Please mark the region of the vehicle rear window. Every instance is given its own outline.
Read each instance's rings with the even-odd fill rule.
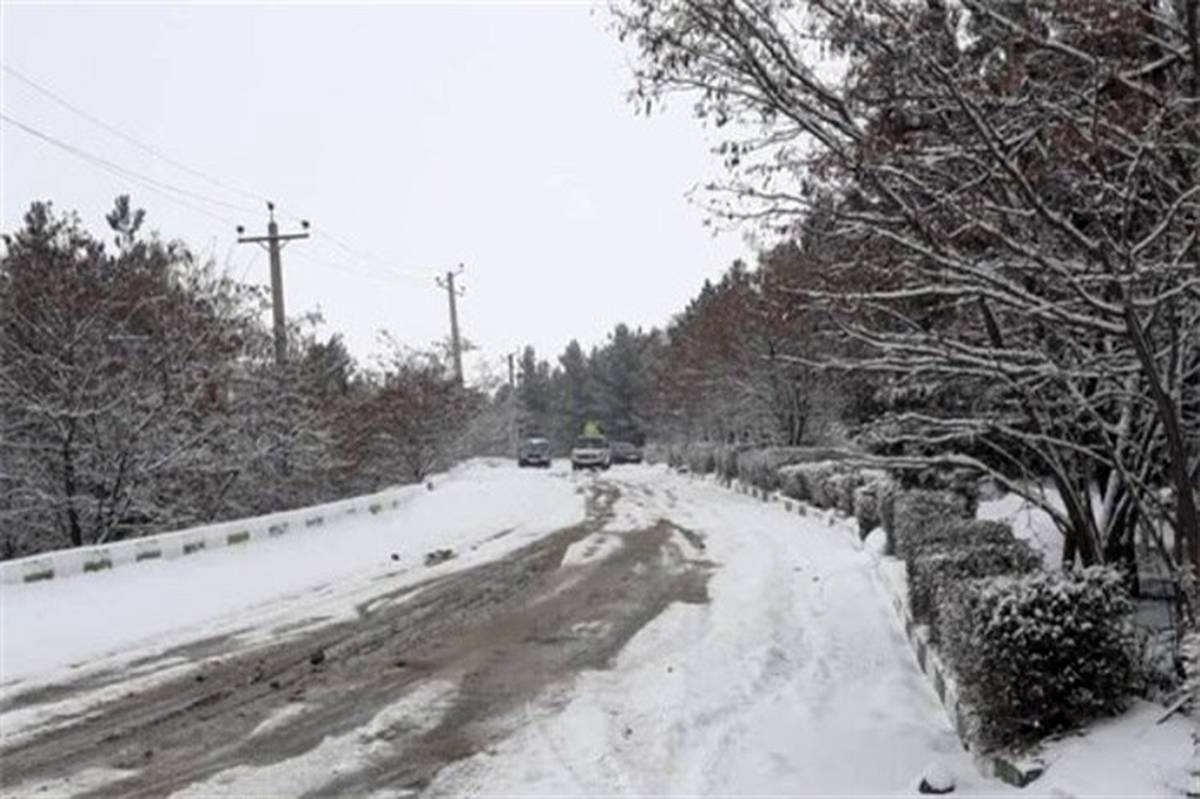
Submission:
[[[607,444],[605,439],[597,437],[581,437],[576,440],[575,448],[586,449],[594,449],[605,448]]]

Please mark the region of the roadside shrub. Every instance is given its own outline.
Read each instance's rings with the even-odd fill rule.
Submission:
[[[714,453],[715,470],[721,479],[727,482],[737,476],[738,472],[737,464],[740,453],[750,449],[745,445],[726,444],[717,446]]]
[[[737,457],[737,475],[742,480],[765,490],[772,491],[784,488],[785,480],[784,470],[796,464],[805,464],[829,460],[834,451],[822,448],[804,447],[772,447],[768,448],[742,451]]]
[[[689,442],[684,449],[684,460],[690,471],[696,474],[709,474],[715,470],[715,456],[717,445],[711,442]]]
[[[643,448],[643,452],[644,458],[647,464],[669,463],[667,465],[678,465],[671,463],[671,447],[658,442],[648,442]]]
[[[833,495],[834,505],[847,516],[856,516],[856,494],[859,488],[869,483],[882,479],[885,475],[880,470],[848,467],[842,470],[840,474],[835,474],[830,483],[830,490]]]
[[[905,558],[911,570],[914,560],[928,555],[976,546],[1010,544],[1017,541],[1009,524],[996,520],[952,519],[934,522],[910,531],[905,544]]]
[[[779,471],[782,489],[787,496],[824,508],[830,506],[829,491],[829,480],[842,467],[840,463],[829,461],[795,464],[783,467]]]
[[[831,475],[826,482],[826,489],[830,506],[844,512],[852,512],[852,492],[857,481],[855,471],[838,471]],[[851,498],[847,503],[847,496]]]
[[[909,490],[900,492],[895,498],[892,512],[894,516],[891,534],[888,539],[887,553],[906,558],[908,541],[917,539],[926,528],[950,520],[969,517],[967,503],[963,497],[950,491]]]
[[[901,473],[900,481],[904,489],[954,493],[960,497],[965,506],[967,515],[972,517],[977,513],[980,494],[979,485],[981,477],[979,471],[968,468],[949,468],[942,467],[925,469],[918,471],[906,471]]]
[[[1043,564],[1040,554],[1025,542],[1013,539],[1009,532],[1009,540],[997,543],[981,543],[967,539],[956,549],[938,551],[928,550],[908,560],[907,579],[910,610],[915,621],[929,625],[933,638],[937,641],[937,596],[951,584],[965,579],[1026,574],[1040,570]]]
[[[667,465],[674,469],[678,469],[685,464],[683,445],[677,442],[669,442],[664,448]]]
[[[893,485],[888,477],[882,473],[868,474],[866,481],[854,489],[853,496],[853,513],[858,522],[860,539],[865,539],[871,531],[882,524],[881,507],[884,493],[891,489]]]
[[[973,708],[979,740],[987,749],[1032,743],[1052,733],[1068,730],[1093,717],[1120,711],[1136,681],[1136,647],[1132,621],[1134,606],[1125,589],[1121,573],[1113,568],[1094,567],[1074,572],[1040,572],[1020,577],[997,577],[961,581],[938,594],[938,625],[946,656],[958,675],[960,695]]]
[[[890,479],[878,492],[876,500],[880,525],[884,529],[887,545],[887,552],[891,553],[894,549],[895,531],[895,500],[900,492],[899,484]]]

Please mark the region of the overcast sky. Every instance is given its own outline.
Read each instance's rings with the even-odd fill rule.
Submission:
[[[1,125],[2,229],[13,230],[32,199],[51,199],[60,209],[74,209],[98,233],[115,194],[129,192],[149,212],[149,226],[212,256],[251,282],[268,282],[267,256],[252,245],[235,246],[235,223],[265,232],[266,210],[255,197],[265,197],[328,234],[290,245],[283,251],[288,315],[320,308],[327,333],[340,331],[360,358],[376,350],[376,331],[385,327],[408,345],[424,346],[448,333],[446,299],[431,276],[462,261],[466,294],[459,306],[464,333],[496,367],[503,353],[528,343],[552,359],[572,336],[594,345],[619,321],[646,327],[663,324],[710,278],[747,250],[739,236],[713,237],[685,194],[717,169],[705,133],[681,103],[665,115],[635,116],[623,96],[631,84],[625,51],[611,30],[607,8],[582,4],[268,5],[18,5],[2,4],[3,62],[96,117],[235,192],[172,166],[64,108],[8,74],[1,74],[0,103],[7,115],[93,155],[193,194],[182,203],[97,167],[7,124]]]

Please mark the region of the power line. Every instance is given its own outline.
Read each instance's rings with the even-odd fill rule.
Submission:
[[[18,128],[31,135],[83,159],[126,177],[144,182],[165,191],[172,192],[233,210],[248,211],[246,207],[230,203],[159,180],[128,168],[55,137],[15,118],[0,110],[0,119]],[[229,218],[215,217],[227,222]]]
[[[264,196],[232,185],[170,157],[161,151],[97,117],[69,101],[57,93],[7,64],[0,64],[0,69],[74,114],[171,166],[229,192],[260,202],[271,202]],[[157,186],[160,191],[171,191],[233,210],[250,213],[257,212],[257,208],[227,202],[211,196],[179,187],[142,174],[56,138],[1,113],[0,118],[19,127],[25,131],[126,179],[141,180],[152,189]],[[392,277],[425,281],[432,276],[430,272],[395,267],[390,262],[371,253],[354,247],[324,228],[318,229],[314,227],[312,233],[325,239],[353,258],[376,265]],[[235,221],[193,206],[176,197],[164,195],[189,208],[230,225],[237,225]],[[299,223],[303,218],[291,213],[281,213]],[[364,269],[369,277],[378,279],[385,276]]]
[[[143,187],[181,205],[224,224],[237,225],[234,220],[193,204],[177,196],[176,193],[192,196],[197,196],[190,192],[136,172],[49,135],[0,111],[0,119],[45,142],[69,153],[116,176],[139,183]]]
[[[431,272],[397,268],[390,265],[386,260],[366,251],[356,249],[335,236],[325,229],[314,226],[313,230],[314,234],[327,240],[351,256],[363,261],[376,263],[397,276],[411,277],[415,279],[426,280],[433,276]]]
[[[96,117],[15,69],[7,64],[2,64],[0,68],[26,85],[50,99],[64,108],[143,151],[174,167],[225,190],[259,202],[266,201],[264,197],[228,184],[205,173],[176,160],[149,145]],[[250,210],[242,208],[238,210]]]
[[[346,262],[333,258],[315,255],[298,250],[295,255],[315,265],[342,273],[371,280],[382,281],[406,280],[416,283],[425,283],[429,277],[420,277],[374,269],[364,265],[357,265],[353,262]]]

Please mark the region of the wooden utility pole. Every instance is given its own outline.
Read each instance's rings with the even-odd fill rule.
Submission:
[[[461,289],[455,289],[455,276],[462,273],[463,267],[461,263],[456,270],[448,270],[444,279],[440,278],[435,279],[438,285],[447,290],[449,301],[452,352],[456,379],[460,387],[464,383],[462,363],[461,345],[456,304],[456,298],[466,292]]]
[[[274,204],[268,201],[267,205],[269,213],[268,232],[266,236],[242,236],[245,230],[244,226],[237,226],[238,243],[255,243],[263,245],[269,251],[272,299],[274,348],[276,362],[279,366],[285,363],[287,354],[286,325],[282,279],[281,252],[284,245],[291,240],[309,238],[309,232],[280,234],[274,215]],[[305,232],[309,229],[309,221],[302,220],[301,225]]]
[[[515,372],[515,352],[507,353],[509,394],[508,398],[509,408],[510,445],[513,453],[519,457],[519,446],[518,435]]]

